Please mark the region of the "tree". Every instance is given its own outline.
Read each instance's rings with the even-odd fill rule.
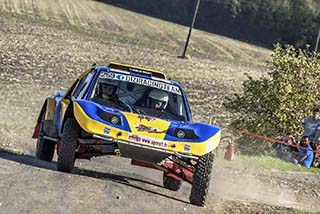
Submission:
[[[289,32],[287,35],[283,36],[283,40],[298,47],[302,47],[311,42],[312,41],[308,40],[308,35],[312,35],[311,28],[312,28],[314,23],[313,23],[312,19],[314,18],[314,13],[311,8],[311,6],[309,2],[305,0],[297,0],[289,2],[291,3],[291,15],[290,20],[291,22],[289,26]]]
[[[274,49],[272,60],[268,65],[269,73],[265,76],[258,79],[254,79],[248,75],[248,79],[243,84],[243,93],[226,98],[224,105],[229,111],[234,113],[234,119],[231,124],[231,126],[239,129],[246,130],[265,136],[277,138],[287,133],[291,133],[298,137],[302,132],[302,128],[299,121],[304,117],[309,116],[312,109],[320,106],[320,84],[319,80],[320,72],[320,67],[319,54],[305,50],[300,49],[296,50],[294,47],[289,45],[284,48],[277,44]],[[270,152],[270,144],[260,143],[256,140],[244,135],[238,139],[239,146],[242,151],[247,154],[264,154]]]

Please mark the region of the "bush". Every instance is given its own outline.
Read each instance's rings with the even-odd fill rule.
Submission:
[[[243,84],[243,93],[226,98],[224,105],[233,115],[232,127],[245,130],[265,136],[276,138],[284,135],[289,132],[298,137],[303,131],[299,121],[304,117],[311,115],[312,108],[320,106],[320,83],[319,79],[320,75],[320,55],[316,53],[300,49],[297,50],[292,46],[281,47],[278,43],[274,49],[271,62],[267,65],[270,71],[264,76],[259,79],[254,79],[247,74],[248,79]],[[237,141],[241,150],[245,154],[265,154],[271,151],[271,144],[265,143],[247,136],[242,135]]]

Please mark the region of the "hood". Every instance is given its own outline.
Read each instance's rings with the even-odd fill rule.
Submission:
[[[121,111],[116,109],[106,107],[95,103],[91,101],[83,100],[76,100],[75,102],[79,104],[86,114],[91,118],[112,127],[126,131],[134,135],[141,135],[146,136],[151,138],[155,138],[163,140],[173,141],[196,142],[202,142],[207,140],[221,130],[218,127],[202,123],[197,123],[174,121],[169,121],[145,115]],[[121,124],[117,125],[112,124],[109,120],[107,115],[115,115],[121,118]],[[185,136],[182,138],[177,137],[177,133],[180,129],[185,132]]]

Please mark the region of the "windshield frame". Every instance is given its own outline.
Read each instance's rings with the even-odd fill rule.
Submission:
[[[150,80],[151,79],[155,81],[166,83],[179,88],[180,92],[179,96],[181,96],[182,100],[182,104],[186,115],[182,116],[186,118],[182,121],[189,122],[191,121],[191,113],[189,104],[187,100],[186,95],[183,89],[179,83],[170,80],[157,78],[152,78],[141,75],[135,75],[130,73],[130,72],[119,70],[110,69],[110,68],[102,66],[97,66],[96,69],[98,70],[95,74],[95,76],[92,81],[88,91],[84,99],[89,100],[99,79],[102,72],[109,72],[119,74],[123,74],[146,79],[146,80]],[[148,87],[152,88],[154,87],[149,86],[145,86]]]

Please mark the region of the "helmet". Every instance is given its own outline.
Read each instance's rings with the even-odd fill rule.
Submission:
[[[164,110],[166,107],[168,103],[169,99],[169,97],[167,93],[163,91],[155,89],[154,89],[149,93],[148,102],[148,107],[151,108],[155,108],[160,110]],[[161,105],[159,104],[161,101]]]
[[[105,81],[107,80],[103,80],[99,82],[99,94],[101,95],[105,95],[110,96],[114,94],[116,89],[117,89],[117,83],[111,80]]]

